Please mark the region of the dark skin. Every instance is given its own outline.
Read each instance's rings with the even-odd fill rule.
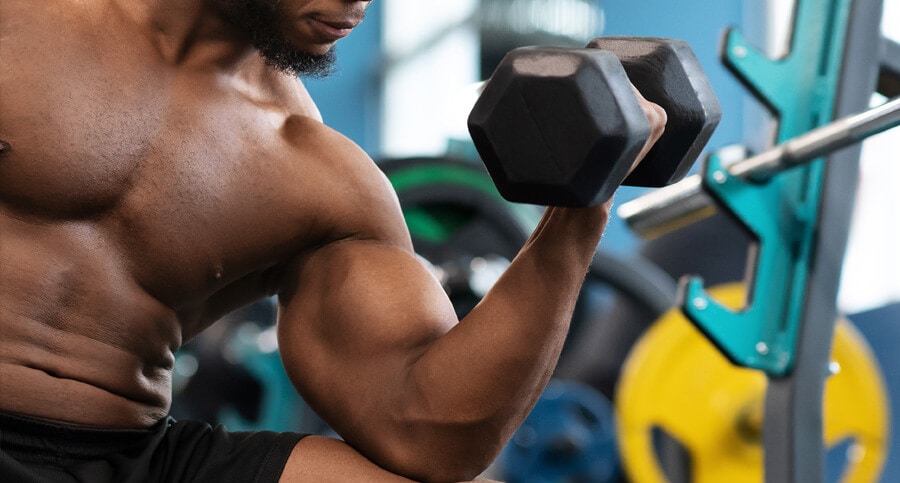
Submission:
[[[460,322],[440,285],[415,256],[395,194],[372,160],[349,140],[322,124],[316,107],[296,77],[267,65],[247,37],[230,24],[224,3],[214,0],[169,0],[68,2],[33,0],[0,2],[0,137],[6,144],[0,163],[0,410],[73,424],[107,428],[145,428],[159,421],[170,410],[173,357],[179,347],[225,314],[262,296],[279,296],[278,344],[288,373],[300,393],[347,442],[320,437],[306,437],[295,447],[281,480],[287,481],[457,481],[475,478],[492,461],[536,401],[556,365],[582,281],[609,216],[610,203],[587,209],[549,208],[531,238],[481,304]],[[286,0],[280,3],[292,20],[278,26],[293,47],[308,54],[323,55],[360,20],[369,2],[342,0]],[[654,130],[645,152],[665,128],[665,112],[640,98]]]

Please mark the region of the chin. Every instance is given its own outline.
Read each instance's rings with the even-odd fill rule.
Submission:
[[[331,42],[326,44],[316,44],[300,50],[309,56],[316,57],[322,57],[326,56],[331,55],[335,47],[335,43]]]

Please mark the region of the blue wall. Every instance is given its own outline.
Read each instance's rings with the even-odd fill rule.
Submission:
[[[603,0],[606,22],[602,35],[623,35],[673,37],[683,39],[690,43],[705,69],[722,105],[723,119],[707,148],[714,148],[741,142],[744,91],[719,62],[719,45],[724,28],[741,24],[742,3],[738,0],[721,0],[716,2],[656,0]],[[374,157],[380,155],[381,105],[380,95],[382,78],[380,69],[383,58],[381,50],[382,14],[381,2],[374,2],[369,8],[366,20],[347,38],[339,42],[337,72],[327,79],[304,81],[322,113],[325,122],[353,140]],[[620,252],[632,252],[639,242],[620,219],[613,218],[604,239],[604,249]],[[641,189],[624,187],[615,200],[619,204],[642,193]]]
[[[741,143],[743,135],[744,90],[719,61],[720,44],[724,30],[728,27],[741,25],[743,2],[735,0],[700,1],[645,0],[603,0],[606,19],[603,35],[650,36],[680,38],[689,43],[700,61],[720,101],[723,113],[721,122],[706,149],[716,149],[731,144]],[[640,242],[619,218],[613,216],[608,227],[601,247],[605,250],[626,254],[634,251]],[[615,198],[616,205],[620,205],[647,190],[638,188],[622,187]],[[701,157],[694,169],[699,167],[704,156]]]
[[[724,27],[741,24],[741,2],[737,0],[722,0],[715,2],[656,0],[603,0],[606,19],[606,26],[603,35],[633,35],[683,38],[691,44],[704,67],[718,95],[723,108],[723,119],[708,146],[716,147],[741,141],[742,90],[718,61],[719,43]],[[382,14],[381,2],[373,2],[368,11],[366,20],[347,38],[337,43],[338,65],[335,74],[323,80],[308,79],[304,82],[321,110],[326,123],[345,134],[375,157],[379,151],[380,125],[382,121],[380,114],[381,64],[383,59],[381,50]]]
[[[365,21],[348,36],[337,44],[338,63],[336,72],[326,79],[316,80],[306,79],[304,83],[321,111],[325,123],[347,136],[373,156],[377,156],[380,149],[381,63],[382,13],[381,2],[374,2],[368,9]]]
[[[900,430],[897,423],[900,418],[900,353],[897,349],[897,344],[900,339],[900,304],[894,304],[866,312],[852,315],[848,317],[860,330],[870,345],[882,371],[888,391],[892,424],[888,442],[887,458],[880,482],[887,483],[900,481]]]

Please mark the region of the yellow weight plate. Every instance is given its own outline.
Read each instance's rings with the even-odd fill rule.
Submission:
[[[734,366],[695,328],[677,311],[672,310],[656,322],[633,348],[623,368],[615,400],[619,421],[618,429],[623,465],[633,483],[661,483],[667,481],[655,455],[652,438],[653,428],[660,428],[684,445],[690,454],[693,481],[697,483],[758,483],[763,481],[763,456],[761,435],[766,379],[762,372]],[[847,320],[840,320],[836,326],[831,358],[840,370],[828,379],[825,390],[824,429],[826,448],[851,438],[854,442],[849,452],[847,468],[841,480],[846,483],[875,482],[882,469],[886,455],[889,419],[886,392],[880,370],[865,340]],[[711,294],[722,303],[736,309],[744,303],[744,288],[739,283],[712,289]]]

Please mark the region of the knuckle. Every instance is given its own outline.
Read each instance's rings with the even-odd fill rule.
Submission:
[[[651,127],[651,130],[657,137],[662,134],[665,129],[667,122],[667,114],[663,108],[658,105],[650,102],[648,108],[646,111],[647,117]]]

